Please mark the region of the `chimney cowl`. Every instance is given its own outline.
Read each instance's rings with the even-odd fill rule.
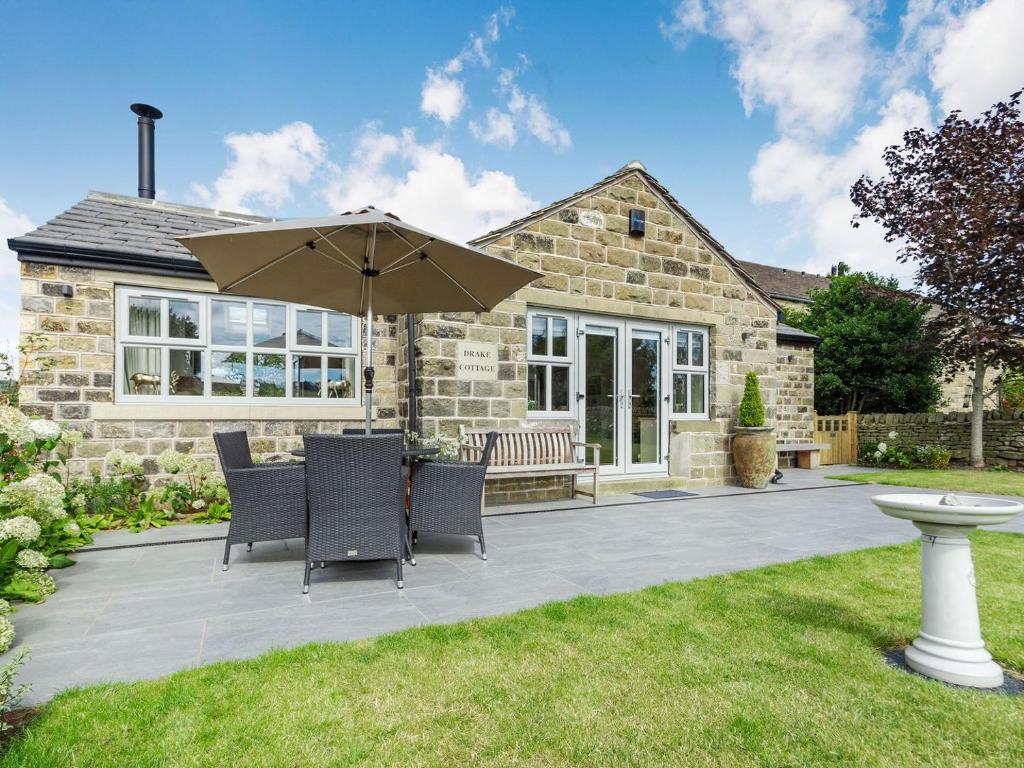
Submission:
[[[147,199],[155,199],[155,121],[163,117],[163,113],[155,107],[142,103],[133,103],[130,108],[138,117],[138,196]]]

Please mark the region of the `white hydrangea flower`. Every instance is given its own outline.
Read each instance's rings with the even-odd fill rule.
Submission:
[[[9,484],[0,493],[0,503],[33,518],[42,524],[67,517],[64,507],[64,488],[60,482],[49,475],[37,474]]]
[[[0,599],[0,616],[6,615],[12,612],[12,607],[9,602],[5,599]]]
[[[876,459],[880,459],[882,458],[883,454],[880,450],[876,450],[873,455]]]
[[[879,451],[884,453],[888,448],[887,444],[883,442],[880,442],[877,447]]]
[[[898,436],[898,432],[894,430],[888,433],[888,438],[891,439],[896,439]]]
[[[86,508],[87,504],[87,499],[84,493],[78,493],[73,496],[71,500],[71,505],[75,508],[81,510]]]
[[[67,445],[73,447],[81,444],[84,438],[82,432],[75,430],[67,430],[62,433],[61,441]]]
[[[78,536],[81,532],[81,528],[79,524],[73,520],[67,522],[65,526],[65,530],[69,535]]]
[[[54,439],[60,436],[61,432],[61,427],[55,422],[44,419],[37,419],[29,421],[29,427],[36,439],[45,440]]]
[[[0,432],[5,433],[13,443],[24,443],[33,439],[33,434],[29,426],[29,418],[21,411],[15,407],[3,405],[0,409]]]
[[[20,550],[15,559],[17,565],[27,570],[44,570],[50,567],[50,563],[49,558],[42,553],[31,549]]]
[[[121,449],[115,448],[108,452],[105,457],[109,469],[112,473],[123,475],[137,475],[143,473],[143,461],[141,456],[132,452],[126,452]]]
[[[15,632],[13,624],[7,616],[0,616],[0,654],[5,653],[12,647],[15,639]]]
[[[170,474],[177,474],[181,473],[202,476],[210,475],[214,469],[211,460],[199,458],[190,454],[181,453],[169,447],[157,457],[156,462],[158,467],[164,472]]]
[[[36,541],[41,534],[41,528],[38,522],[29,516],[21,515],[0,521],[0,540],[16,539],[22,543],[27,544]]]
[[[191,506],[198,511],[202,509],[207,505],[203,499],[197,499],[192,502]]]

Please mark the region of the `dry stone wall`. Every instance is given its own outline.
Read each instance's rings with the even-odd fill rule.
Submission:
[[[970,453],[971,412],[904,414],[862,414],[858,420],[858,438],[861,445],[870,442],[886,441],[890,432],[895,431],[903,438],[918,444],[940,445],[950,450],[954,461],[968,461]],[[984,430],[984,454],[987,463],[1024,468],[1024,410],[985,411]]]

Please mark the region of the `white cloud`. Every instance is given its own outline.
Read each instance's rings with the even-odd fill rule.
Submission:
[[[371,124],[364,131],[346,166],[334,168],[334,178],[323,193],[332,210],[340,212],[355,209],[370,204],[457,241],[465,241],[511,221],[537,208],[539,204],[519,188],[514,177],[503,172],[487,170],[475,173],[469,171],[461,159],[443,150],[438,144],[420,144],[410,128],[397,135],[381,132],[377,126]]]
[[[251,213],[250,204],[261,205],[274,210],[292,198],[294,186],[308,183],[317,169],[323,164],[326,156],[326,144],[309,123],[293,122],[271,132],[231,133],[223,139],[233,155],[225,169],[210,187],[194,182],[191,188],[194,198],[203,205],[223,210]]]
[[[470,129],[475,138],[484,143],[511,146],[516,143],[520,131],[525,131],[547,145],[560,149],[569,148],[572,143],[570,133],[535,94],[523,90],[516,82],[518,69],[501,69],[497,79],[500,93],[506,100],[507,112],[493,107],[488,111],[486,127],[482,127],[473,121],[470,125]],[[529,63],[522,56],[523,66]]]
[[[36,228],[33,223],[27,216],[12,209],[4,198],[0,196],[0,319],[0,352],[8,355],[10,361],[17,367],[18,357],[17,350],[19,334],[20,305],[21,301],[20,288],[20,267],[15,254],[7,249],[7,239],[20,236]]]
[[[475,138],[483,143],[510,147],[516,144],[518,135],[512,115],[492,107],[487,112],[485,126],[481,126],[474,121],[470,121],[469,126],[471,132]]]
[[[709,3],[684,0],[676,6],[673,21],[662,25],[662,31],[678,45],[684,44],[688,35],[706,32],[726,42],[736,55],[732,73],[737,82],[745,110],[750,114],[759,105],[773,110],[781,132],[826,135],[849,119],[868,69],[870,50],[867,21],[877,5],[870,0],[713,0]]]
[[[931,123],[931,106],[923,93],[901,90],[892,95],[879,112],[877,121],[862,128],[848,145],[839,152],[830,154],[796,138],[785,136],[762,147],[749,174],[753,200],[758,203],[786,204],[796,235],[808,238],[813,246],[813,255],[804,262],[804,269],[824,274],[830,266],[842,260],[856,269],[870,270],[887,274],[900,274],[907,269],[895,261],[896,246],[885,243],[880,230],[870,223],[853,230],[850,224],[855,209],[849,199],[849,188],[862,173],[877,175],[884,171],[882,152],[886,146],[899,142],[904,131],[912,127],[928,127]]]
[[[421,110],[424,114],[436,118],[448,126],[458,119],[468,102],[463,81],[454,76],[461,73],[470,65],[477,65],[488,69],[493,63],[488,47],[499,41],[502,27],[507,26],[514,14],[514,8],[503,7],[486,18],[483,33],[470,33],[468,41],[461,51],[439,68],[428,67],[425,79],[421,87]]]
[[[447,126],[459,117],[467,101],[463,84],[460,80],[450,77],[438,70],[428,69],[427,77],[422,86],[420,108],[423,113],[438,119]]]
[[[991,0],[966,12],[950,26],[931,63],[930,74],[933,85],[941,96],[941,106],[946,112],[960,108],[969,116],[974,116],[1024,86],[1024,54],[1021,50],[1021,40],[1024,33],[1024,2],[1020,0]]]

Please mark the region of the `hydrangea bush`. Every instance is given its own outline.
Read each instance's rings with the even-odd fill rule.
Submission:
[[[879,441],[865,441],[860,448],[860,463],[868,465],[894,467],[905,469],[916,467],[935,469],[942,469],[949,466],[951,459],[951,452],[942,446],[932,445],[919,445],[908,439],[902,438],[896,430],[889,432],[885,440]]]

